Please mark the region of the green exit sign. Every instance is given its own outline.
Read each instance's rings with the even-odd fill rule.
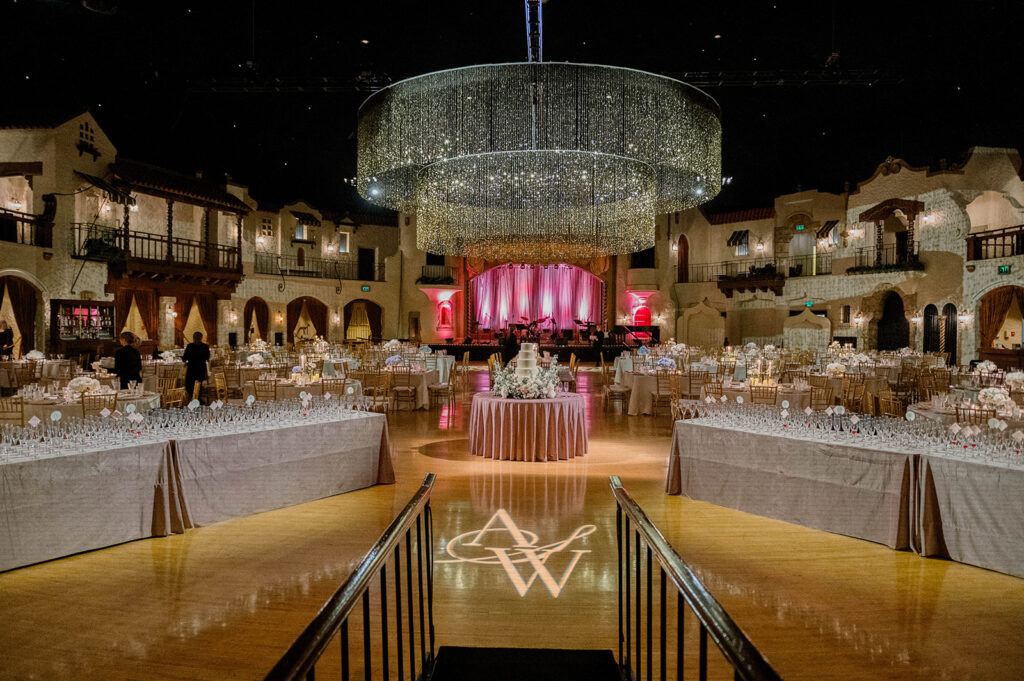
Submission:
[[[802,231],[805,229],[805,225],[803,224],[798,224],[800,225],[796,225],[795,230],[798,231]]]
[[[370,286],[368,285],[363,285],[360,289],[364,292],[369,292],[370,290]]]
[[[813,307],[813,303],[812,301],[809,301],[805,302],[805,307],[809,308]]]
[[[1011,265],[999,265],[998,268],[998,274],[1003,275],[1011,273]]]

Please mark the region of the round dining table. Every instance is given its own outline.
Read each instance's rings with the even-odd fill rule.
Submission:
[[[564,460],[583,456],[587,453],[588,438],[584,395],[574,393],[560,393],[553,399],[505,399],[486,391],[473,396],[469,427],[469,446],[471,454],[499,460],[528,461]]]

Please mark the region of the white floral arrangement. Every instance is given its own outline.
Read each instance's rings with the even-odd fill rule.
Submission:
[[[849,362],[854,365],[871,363],[870,357],[864,353],[858,353],[849,358]]]
[[[748,350],[756,350],[757,348],[757,344],[753,342],[748,342],[744,347]]]
[[[846,365],[839,363],[834,362],[826,364],[826,375],[833,375],[846,373],[847,369]]]
[[[79,393],[84,393],[97,390],[102,386],[99,381],[93,378],[86,376],[80,376],[70,380],[67,386],[72,392]]]
[[[776,346],[772,344],[767,344],[769,345],[765,345],[763,349],[765,353],[775,352],[777,348],[776,347]]]
[[[161,359],[166,362],[174,362],[177,358],[174,352],[168,350],[161,353]]]
[[[1024,389],[1024,372],[1010,372],[1005,375],[1004,381],[1012,390]]]
[[[261,339],[256,339],[249,342],[247,349],[253,353],[260,353],[268,351],[270,345],[265,341]]]
[[[397,366],[402,364],[403,362],[401,355],[396,354],[392,355],[385,359],[384,363],[388,366]]]
[[[533,374],[528,377],[520,377],[516,375],[515,367],[509,366],[495,373],[491,393],[496,396],[505,399],[539,399],[552,398],[556,396],[559,383],[558,369],[553,366],[549,369],[540,368]]]
[[[25,354],[25,359],[32,360],[45,360],[45,354],[38,350],[34,349]]]
[[[396,339],[392,339],[383,344],[382,349],[387,350],[395,350],[401,347],[401,343]]]
[[[839,349],[840,347],[840,343],[838,340],[834,340],[830,343],[829,348],[835,349]]]
[[[915,354],[913,350],[909,347],[903,347],[898,350],[898,355],[904,357],[911,356]]]
[[[313,351],[319,354],[325,354],[330,350],[330,345],[328,341],[322,337],[316,336],[311,343]]]
[[[257,353],[253,353],[247,356],[247,360],[248,364],[255,366],[259,366],[263,364],[264,358],[262,354]]]
[[[1005,388],[999,387],[991,387],[982,389],[979,393],[978,398],[979,403],[985,406],[998,409],[1010,406],[1014,403]]]
[[[685,343],[680,343],[672,346],[671,351],[675,354],[683,354],[687,352],[687,347]]]
[[[991,360],[986,360],[979,363],[975,366],[974,373],[979,374],[986,374],[991,373],[997,371],[997,367]]]
[[[432,354],[433,350],[429,345],[421,345],[418,350],[419,353],[427,355]]]

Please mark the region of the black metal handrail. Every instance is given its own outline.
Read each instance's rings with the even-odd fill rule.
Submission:
[[[698,678],[703,681],[707,679],[707,639],[709,635],[733,669],[735,679],[746,681],[775,681],[781,678],[668,542],[626,490],[617,476],[610,476],[610,485],[617,504],[619,639],[618,660],[624,679],[642,679],[641,670],[651,680],[654,667],[653,596],[652,568],[655,560],[659,565],[660,591],[658,652],[660,679],[668,678],[666,577],[677,589],[676,660],[678,678],[683,678],[684,602],[694,613],[699,623]],[[646,609],[646,642],[642,623],[642,609]],[[643,570],[646,574],[646,588],[642,604]],[[641,543],[645,549],[646,560],[642,560]]]
[[[915,241],[912,245],[891,244],[885,245],[880,249],[875,247],[859,248],[854,252],[854,264],[852,270],[879,267],[901,267],[916,268],[920,262],[918,257],[920,243]]]
[[[970,234],[966,240],[966,252],[967,260],[980,260],[1024,255],[1024,224],[1011,227]]]
[[[454,284],[456,280],[456,268],[446,265],[424,265],[421,269],[421,275],[419,281],[425,283],[448,284]]]
[[[819,253],[812,255],[754,258],[719,262],[688,265],[688,275],[686,283],[696,283],[715,282],[725,278],[733,278],[746,277],[752,271],[762,270],[768,265],[774,266],[776,274],[788,278],[827,275],[832,273],[832,253]]]
[[[434,659],[432,521],[430,498],[436,474],[430,473],[408,503],[364,557],[356,569],[328,601],[265,678],[269,681],[314,681],[316,665],[335,635],[340,634],[341,652],[341,679],[349,679],[350,657],[348,642],[348,621],[358,604],[362,602],[363,660],[368,670],[372,662],[370,587],[379,576],[380,602],[381,659],[383,663],[383,678],[389,678],[389,644],[391,640],[388,616],[388,561],[394,558],[395,640],[398,679],[405,675],[405,646],[407,642],[410,677],[416,679],[415,622],[413,603],[413,529],[415,525],[420,663],[420,673],[431,670]],[[402,541],[404,537],[405,591],[408,616],[407,632],[403,632],[402,587]],[[364,678],[372,678],[368,671]]]
[[[280,255],[276,253],[256,252],[253,271],[258,274],[282,275],[288,277],[318,278],[348,280],[385,281],[385,267],[383,263],[374,265],[370,278],[362,278],[358,259],[354,257],[321,258],[317,257],[304,257],[300,260],[296,255]]]
[[[44,223],[38,215],[0,208],[0,241],[43,247],[52,247],[52,226],[48,223]]]
[[[239,250],[237,246],[214,243],[180,237],[172,237],[129,229],[126,244],[124,228],[93,223],[72,223],[73,255],[84,259],[110,260],[119,257],[130,257],[134,260],[197,266],[229,270],[237,269],[239,261]]]

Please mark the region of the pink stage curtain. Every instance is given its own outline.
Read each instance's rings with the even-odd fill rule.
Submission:
[[[575,328],[574,320],[601,323],[602,280],[583,269],[563,264],[561,265],[536,266],[504,265],[490,269],[472,280],[475,319],[481,329],[500,329],[512,324],[524,324],[546,317],[551,317],[554,327],[559,330]]]

